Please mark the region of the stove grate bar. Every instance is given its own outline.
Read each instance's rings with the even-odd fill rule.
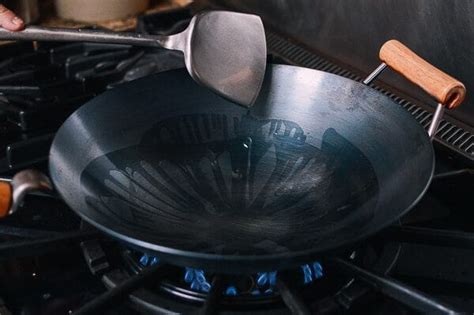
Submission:
[[[333,73],[360,82],[362,78],[342,66],[328,60],[314,52],[302,47],[296,43],[290,41],[274,32],[267,30],[267,40],[268,50],[273,54],[281,58],[285,61],[291,64]],[[443,133],[439,129],[436,135],[436,140],[446,146],[472,161],[474,161],[474,135],[470,132],[458,126],[451,121],[441,120],[450,127],[448,131]],[[414,104],[391,92],[372,83],[370,86],[391,98],[410,113],[427,130],[430,123],[426,123],[426,117],[430,117],[429,122],[431,122],[432,113],[427,111],[417,104]],[[465,134],[466,143],[460,144],[456,137],[453,137],[454,134]]]
[[[391,298],[424,314],[462,314],[440,301],[416,289],[397,281],[384,276],[381,276],[359,267],[345,260],[338,258],[334,258],[329,261],[340,271],[348,275],[359,279],[367,283],[386,296]]]
[[[221,297],[223,293],[223,286],[224,288],[223,278],[220,274],[213,277],[211,284],[211,289],[207,295],[204,304],[199,313],[201,315],[212,315],[218,313],[219,303]]]
[[[286,279],[284,277],[280,276],[277,280],[276,284],[280,294],[285,304],[291,312],[293,314],[309,315],[311,312],[305,304],[303,300],[300,296],[297,290],[293,289]]]
[[[166,265],[162,265],[154,265],[144,269],[139,273],[129,278],[96,298],[93,299],[72,313],[75,315],[98,314],[102,314],[104,310],[116,307],[122,302],[124,302],[129,294],[144,286],[147,283],[153,281],[153,282],[158,281],[168,272]]]
[[[0,260],[21,257],[31,257],[44,254],[48,252],[55,251],[64,248],[64,246],[68,245],[72,242],[76,242],[97,237],[100,235],[98,231],[92,230],[94,231],[79,231],[67,232],[42,239],[29,240],[4,243],[0,244]]]
[[[16,237],[29,239],[46,238],[60,235],[60,232],[35,229],[18,227],[5,225],[1,224],[0,227],[0,236],[12,236]]]
[[[461,231],[445,230],[408,226],[394,226],[389,228],[385,232],[385,236],[392,240],[400,242],[442,246],[455,248],[474,249],[474,233],[463,232]]]

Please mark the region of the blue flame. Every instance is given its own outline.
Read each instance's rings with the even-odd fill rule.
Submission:
[[[262,287],[266,285],[273,286],[277,285],[276,284],[277,271],[273,271],[269,272],[265,272],[257,273],[257,277],[256,282],[259,287]]]
[[[139,261],[142,266],[147,266],[149,258],[150,257],[146,254],[143,254],[140,259]]]
[[[228,296],[237,296],[237,288],[233,286],[229,286],[225,291],[225,293],[224,294]]]
[[[277,271],[272,271],[268,272],[258,272],[255,279],[256,287],[249,293],[256,296],[263,295],[269,295],[274,293],[276,289]],[[201,269],[197,269],[186,267],[184,275],[184,281],[189,284],[191,289],[195,291],[206,292],[210,292],[211,286],[206,277],[205,272]],[[301,268],[303,272],[304,284],[309,284],[324,276],[323,266],[318,262],[312,262],[314,263],[301,265]],[[229,296],[237,296],[239,293],[237,288],[230,284],[224,291],[224,295]],[[153,259],[157,257],[150,257],[145,254],[140,260],[141,263],[153,264]]]
[[[211,286],[209,282],[208,282],[206,278],[203,270],[199,269],[190,268],[186,267],[185,270],[184,281],[189,284],[191,289],[196,291],[209,292],[211,288]]]
[[[307,284],[312,282],[313,281],[311,267],[307,264],[301,266],[304,276],[304,283]]]
[[[268,282],[268,278],[267,273],[263,272],[257,274],[257,278],[256,282],[258,286],[262,287],[263,286]]]
[[[277,278],[277,271],[271,271],[269,272],[263,272],[257,273],[256,280],[257,288],[256,288],[250,292],[253,295],[262,295],[269,294],[273,293]]]
[[[143,267],[155,265],[159,263],[159,258],[155,256],[151,256],[147,254],[143,254],[140,258],[139,261],[140,263]]]
[[[277,271],[272,271],[268,272],[258,272],[255,279],[256,287],[249,293],[256,296],[261,295],[271,294],[276,290]],[[211,288],[211,285],[207,279],[204,270],[185,267],[184,281],[189,284],[190,288],[195,291],[205,292],[209,292]],[[324,270],[322,266],[319,262],[315,261],[313,263],[301,265],[301,269],[303,273],[303,280],[304,284],[312,283],[316,280],[322,278],[324,275]],[[144,267],[151,266],[158,264],[160,261],[158,257],[144,253],[139,259],[139,263]],[[237,287],[230,285],[224,291],[225,296],[237,296],[239,293]]]
[[[322,265],[318,262],[314,262],[313,264],[313,268],[316,280],[322,277],[323,277],[323,269]]]
[[[302,265],[301,268],[303,272],[304,278],[304,284],[308,284],[324,276],[322,265],[318,262],[313,262],[315,263]]]

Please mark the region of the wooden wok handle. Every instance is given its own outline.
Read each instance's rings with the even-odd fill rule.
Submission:
[[[466,90],[464,85],[459,81],[438,69],[417,55],[407,47],[396,40],[389,40],[380,48],[379,57],[384,63],[435,98],[439,103],[445,105],[448,109],[452,109],[460,105],[465,98]]]
[[[0,218],[1,218],[5,217],[8,213],[10,209],[12,202],[12,194],[13,190],[9,182],[0,182]]]

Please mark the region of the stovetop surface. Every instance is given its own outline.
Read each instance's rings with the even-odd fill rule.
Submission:
[[[45,171],[49,147],[56,131],[65,118],[86,101],[108,89],[117,88],[122,83],[157,72],[183,67],[179,54],[160,49],[141,49],[120,45],[40,43],[35,47],[27,42],[1,47],[0,78],[0,175],[7,178],[20,169],[33,167]],[[34,195],[27,197],[21,211],[1,221],[0,264],[0,314],[67,314],[104,292],[107,286],[113,286],[148,266],[159,263],[159,257],[150,257],[104,237],[78,241],[68,239],[48,245],[34,242],[90,229],[59,198]],[[471,267],[474,263],[474,239],[469,239],[474,231],[470,218],[474,199],[472,193],[473,173],[468,164],[454,153],[436,146],[436,174],[428,191],[419,204],[391,230],[380,233],[347,253],[344,259],[378,274],[387,276],[422,292],[461,311],[474,312],[474,274]],[[289,279],[313,313],[355,313],[392,314],[414,313],[413,309],[374,289],[364,281],[352,281],[353,275],[342,274],[327,261],[323,259],[287,272],[263,271],[259,274],[227,279],[222,300],[221,313],[288,313],[282,287],[276,285],[277,277]],[[105,314],[161,313],[168,311],[187,313],[199,309],[205,301],[214,275],[201,270],[168,266],[167,274],[160,283],[148,284],[131,298],[135,302],[109,308]],[[172,33],[185,27],[190,12],[176,11],[166,15],[141,18],[139,31]],[[437,232],[429,237],[420,237],[420,231]],[[275,55],[269,55],[271,62],[285,62]],[[400,231],[400,226],[416,230]],[[448,236],[439,232],[448,231]]]

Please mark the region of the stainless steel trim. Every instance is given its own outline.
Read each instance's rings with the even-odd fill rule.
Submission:
[[[368,85],[379,75],[387,68],[387,65],[385,63],[381,63],[372,73],[363,80],[364,85]]]
[[[24,197],[29,193],[33,191],[44,190],[52,190],[52,185],[48,177],[38,171],[29,169],[20,172],[15,175],[11,183],[13,190],[12,203],[8,213],[10,215],[16,211],[23,201]]]

